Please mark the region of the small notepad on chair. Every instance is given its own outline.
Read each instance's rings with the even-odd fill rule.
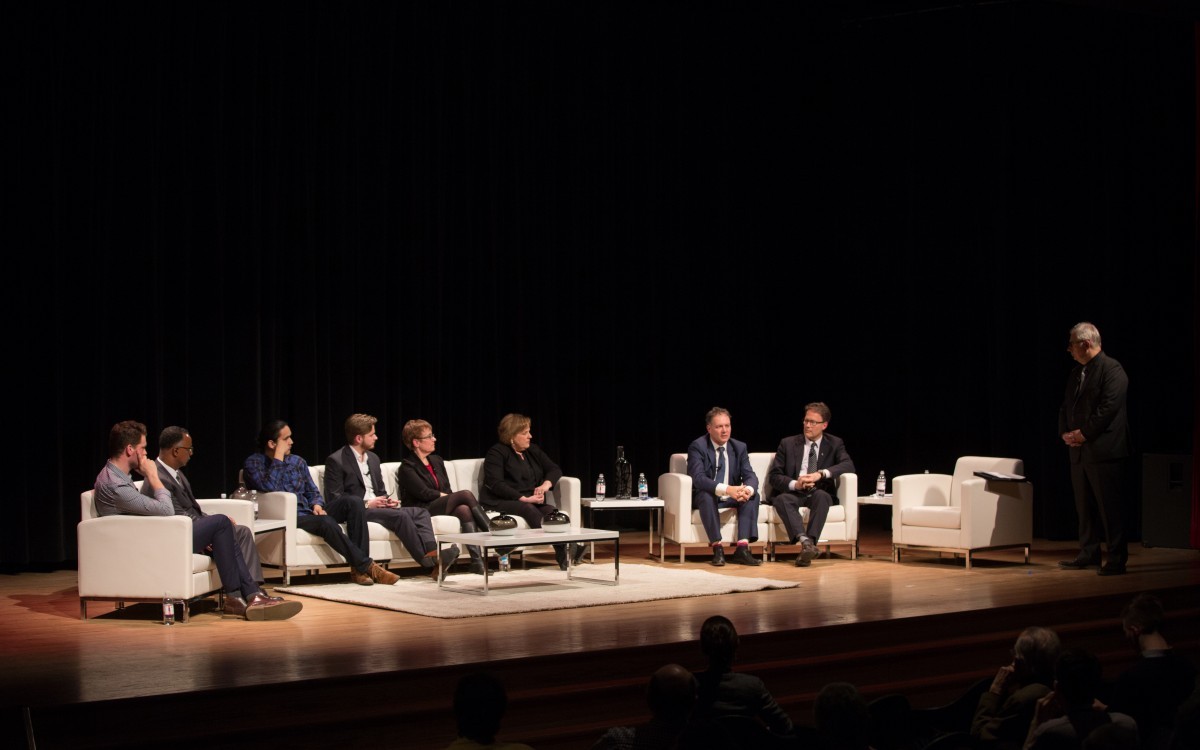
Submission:
[[[987,471],[975,471],[973,475],[992,481],[1005,481],[1022,482],[1027,481],[1026,477],[1022,475],[999,472]]]

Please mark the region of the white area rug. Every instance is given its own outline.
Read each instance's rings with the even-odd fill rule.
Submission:
[[[350,583],[277,587],[275,591],[447,619],[572,608],[798,587],[799,583],[769,579],[716,574],[705,571],[623,563],[620,568],[620,584],[615,586],[567,580],[566,573],[553,567],[495,573],[490,576],[488,596],[479,596],[438,589],[436,582],[426,577],[404,578],[392,586],[377,585],[366,587]],[[448,577],[444,586],[456,588],[482,587],[483,577],[479,575],[459,574]],[[602,564],[582,566],[576,569],[581,576],[612,579],[613,566]]]

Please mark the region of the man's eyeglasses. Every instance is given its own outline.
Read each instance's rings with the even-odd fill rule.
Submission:
[[[194,454],[194,448],[190,446],[174,446],[172,450],[186,450],[190,455]]]
[[[814,426],[824,424],[824,420],[811,420],[806,419],[802,422],[806,426]]]
[[[420,437],[418,437],[417,440],[424,441],[424,440],[435,439],[436,441],[436,436],[433,434],[431,434],[426,436]]]

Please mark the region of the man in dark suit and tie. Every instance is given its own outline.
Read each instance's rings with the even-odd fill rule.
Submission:
[[[159,439],[159,454],[156,461],[159,466],[159,475],[165,488],[170,491],[175,515],[184,515],[196,521],[207,516],[197,501],[191,485],[182,470],[189,462],[194,452],[193,439],[186,429],[176,426],[167,426],[161,433]],[[241,555],[251,576],[260,584],[264,582],[264,578],[253,529],[240,525],[234,525],[233,532]],[[141,492],[152,498],[153,490],[145,483]]]
[[[693,503],[699,512],[709,541],[713,549],[712,566],[724,566],[725,558],[721,536],[719,508],[737,508],[737,534],[736,549],[731,558],[732,563],[754,566],[762,564],[750,554],[748,544],[757,540],[757,523],[759,511],[758,479],[750,465],[746,443],[731,439],[731,420],[729,410],[714,406],[706,415],[707,435],[699,437],[688,446],[687,469],[693,483]]]
[[[802,433],[781,440],[768,475],[768,482],[774,493],[768,501],[780,516],[793,544],[801,544],[801,552],[796,561],[797,567],[808,567],[817,553],[816,545],[836,494],[836,480],[840,475],[856,471],[841,439],[825,432],[831,417],[829,407],[821,402],[807,404]],[[805,528],[800,510],[801,506],[809,508],[809,522]]]
[[[1092,323],[1080,322],[1069,331],[1068,351],[1078,364],[1069,375],[1058,421],[1060,434],[1068,449],[1074,498],[1079,520],[1080,551],[1075,559],[1058,563],[1065,569],[1081,569],[1101,563],[1101,540],[1106,540],[1108,559],[1098,571],[1101,576],[1125,574],[1128,554],[1126,533],[1124,528],[1122,495],[1125,464],[1131,453],[1131,440],[1126,409],[1128,379],[1120,363],[1102,352],[1100,334]]]
[[[418,507],[400,507],[400,502],[387,493],[380,467],[380,459],[373,451],[378,439],[375,427],[377,418],[366,414],[353,414],[344,422],[344,429],[348,444],[327,457],[325,464],[324,487],[325,496],[332,501],[343,499],[364,504],[366,522],[378,523],[394,533],[411,556],[436,579],[439,574],[437,563],[437,545],[428,510]],[[459,546],[453,545],[442,551],[442,570],[447,572],[459,555]]]

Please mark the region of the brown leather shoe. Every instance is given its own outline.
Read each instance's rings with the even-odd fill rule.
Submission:
[[[392,585],[399,581],[399,576],[387,570],[376,563],[372,563],[372,567],[368,570],[368,575],[373,582],[385,585]]]
[[[260,591],[252,596],[245,608],[245,616],[248,621],[285,620],[290,618],[299,612],[303,606],[301,602],[285,600],[277,597],[269,597]]]
[[[247,602],[239,596],[231,595],[224,596],[224,606],[222,612],[222,617],[244,617],[247,609]]]
[[[374,581],[370,569],[366,572],[360,572],[354,569],[351,569],[350,576],[353,583],[364,586],[368,586],[373,585]]]

